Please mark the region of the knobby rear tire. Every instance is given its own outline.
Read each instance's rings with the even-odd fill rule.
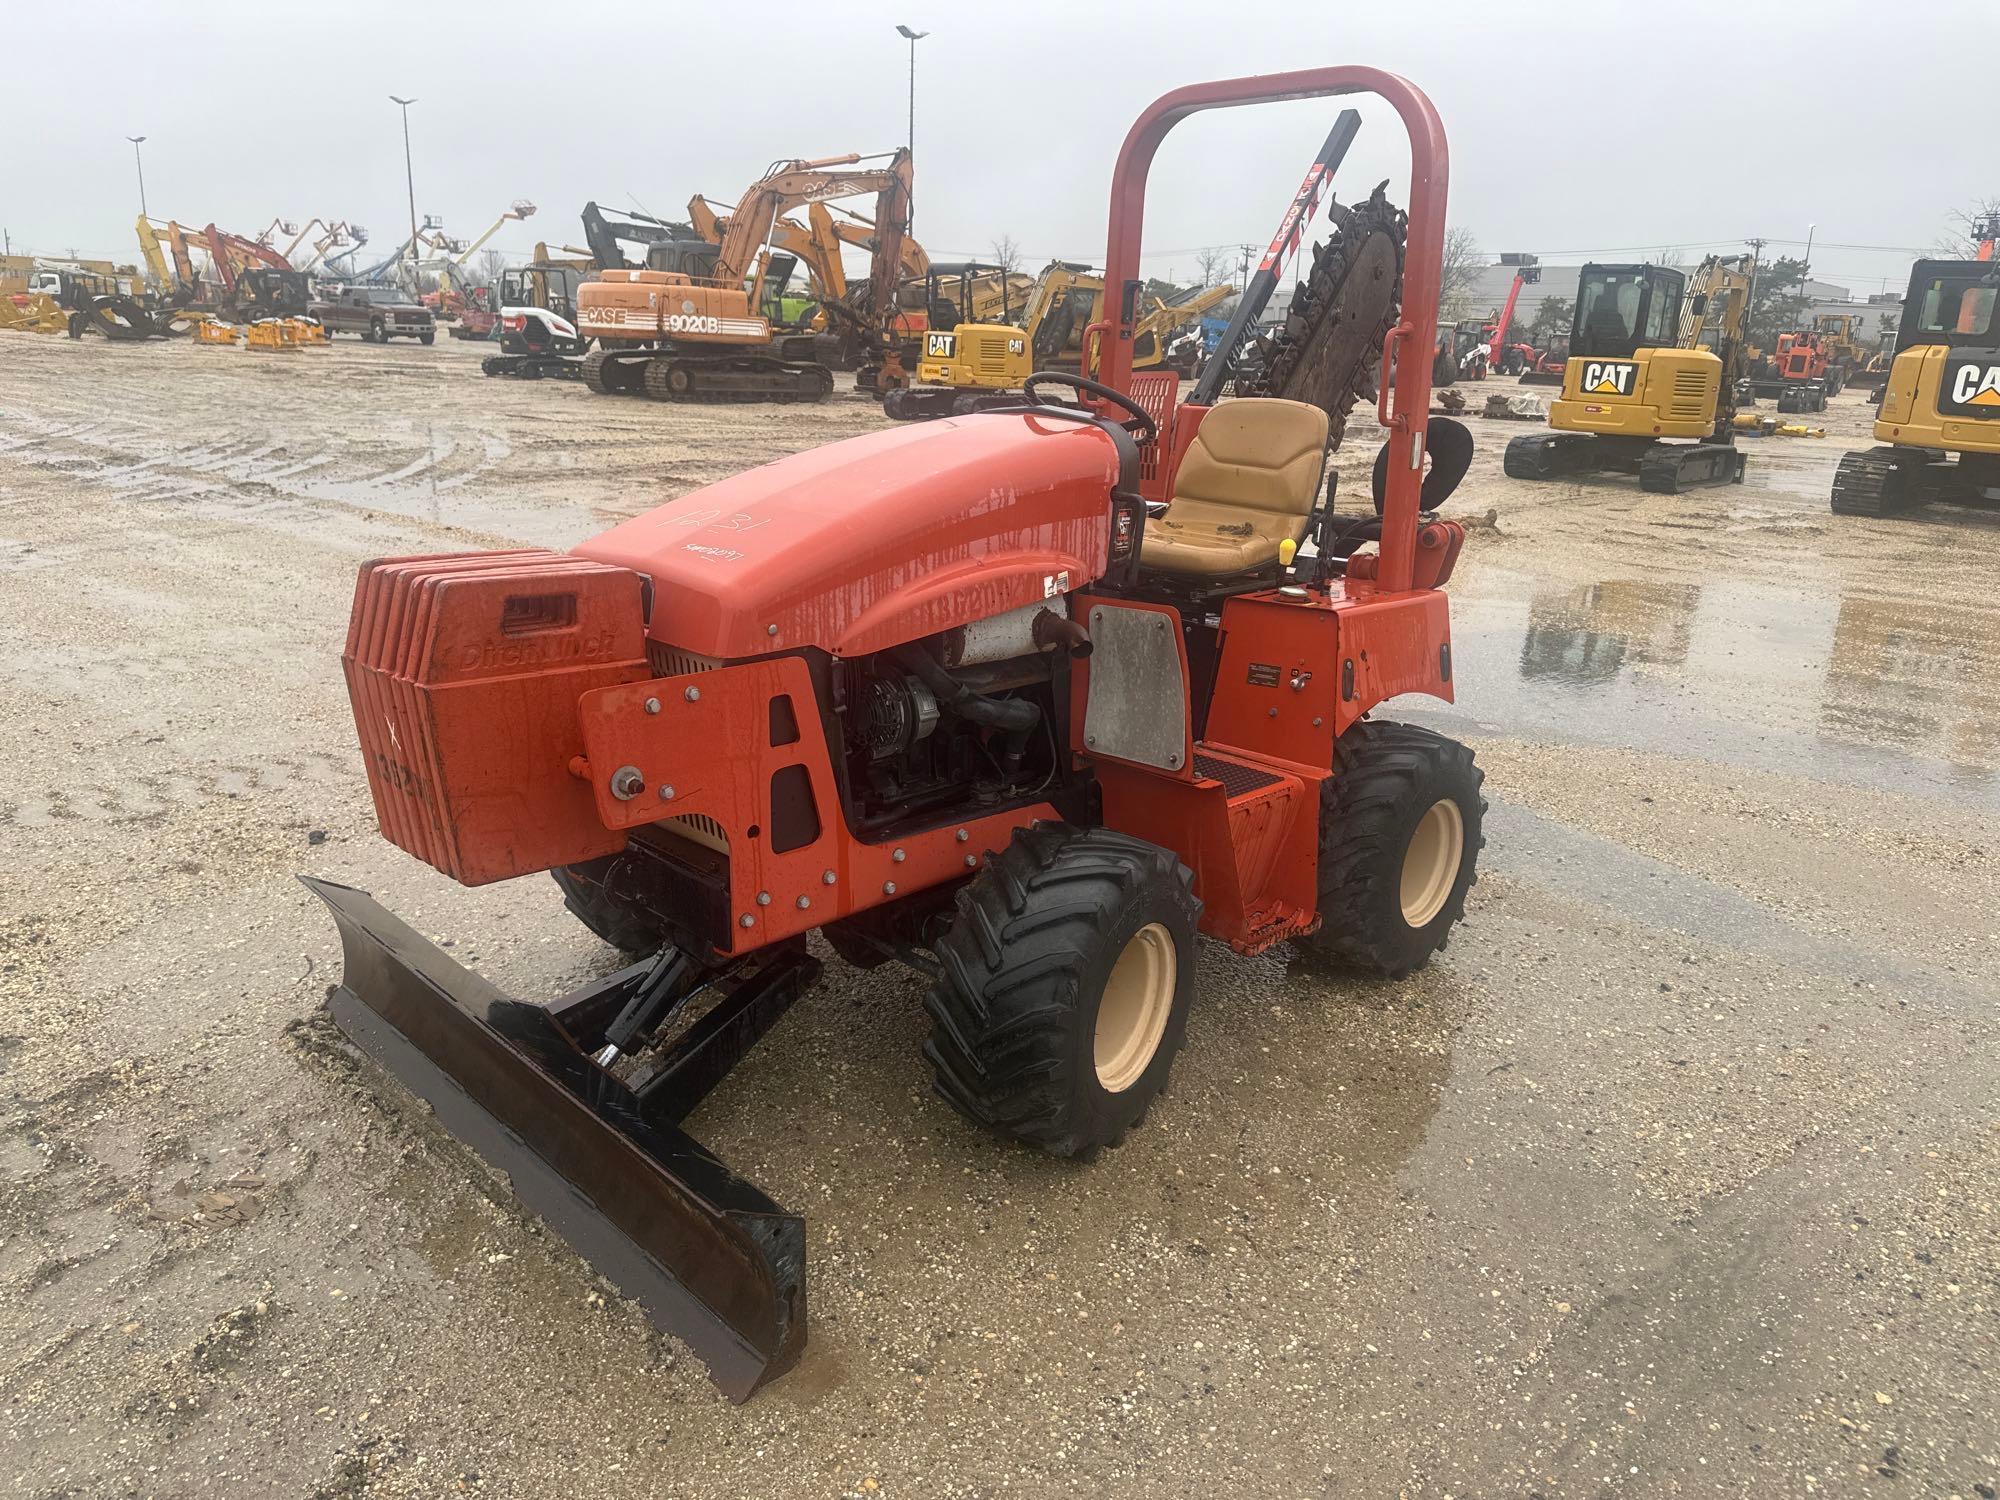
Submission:
[[[1335,746],[1335,774],[1323,783],[1319,860],[1320,929],[1299,943],[1317,957],[1394,978],[1421,968],[1446,945],[1451,927],[1462,919],[1467,891],[1475,884],[1486,802],[1480,792],[1483,777],[1469,748],[1423,728],[1386,721],[1364,720],[1350,727]],[[1425,818],[1447,799],[1455,809],[1460,843],[1459,864],[1432,915],[1414,924],[1406,918],[1404,873]]]
[[[1062,1157],[1088,1156],[1122,1140],[1162,1090],[1183,1037],[1195,980],[1196,930],[1202,907],[1192,890],[1193,874],[1167,849],[1107,829],[1047,825],[1016,831],[1012,840],[956,897],[957,918],[934,948],[942,970],[926,1001],[934,1029],[925,1049],[939,1094],[970,1120]],[[1107,986],[1127,953],[1140,970],[1127,970],[1113,993],[1129,996],[1141,970],[1141,991],[1157,998],[1141,1008],[1147,1024],[1125,1027],[1119,999],[1105,1006]]]

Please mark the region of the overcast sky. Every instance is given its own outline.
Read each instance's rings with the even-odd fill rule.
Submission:
[[[1109,173],[1123,133],[1145,102],[1186,82],[1338,62],[1370,63],[1406,74],[1437,102],[1452,145],[1451,217],[1488,251],[1533,250],[1548,260],[1643,258],[1649,250],[1730,250],[1755,234],[1794,254],[1816,223],[1815,275],[1865,291],[1901,286],[1911,254],[1946,231],[1951,211],[2000,192],[1992,114],[2000,0],[1932,0],[1921,8],[1864,3],[1537,3],[1530,1],[1110,5],[1013,0],[989,4],[795,5],[354,3],[320,8],[205,0],[200,6],[99,0],[76,12],[47,7],[0,93],[0,222],[16,251],[134,258],[138,195],[128,135],[142,134],[151,213],[255,236],[273,219],[345,218],[366,225],[385,255],[408,232],[399,113],[388,94],[411,95],[417,209],[470,239],[518,197],[541,209],[489,243],[522,256],[539,240],[580,242],[576,213],[587,199],[677,217],[691,192],[732,200],[776,158],[888,150],[905,139],[908,53],[896,21],[933,33],[917,45],[916,231],[934,257],[981,255],[1010,233],[1029,260],[1102,258]],[[1199,246],[1266,240],[1338,106],[1316,101],[1197,116],[1173,132],[1154,166],[1145,270],[1191,281]],[[1356,198],[1386,175],[1399,202],[1408,158],[1395,117],[1372,105],[1338,188]]]

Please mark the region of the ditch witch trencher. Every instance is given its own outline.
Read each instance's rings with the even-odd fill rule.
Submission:
[[[1112,184],[1106,283],[1120,293],[1085,342],[1097,379],[1038,374],[1017,407],[871,433],[747,471],[637,517],[563,555],[539,550],[378,560],[361,571],[345,654],[348,685],[383,836],[468,886],[551,870],[576,916],[638,961],[548,1005],[508,999],[356,890],[308,879],[340,925],[346,968],[330,1008],[346,1034],[434,1107],[441,1123],[509,1176],[517,1196],[703,1359],[736,1400],[794,1363],[805,1342],[805,1226],[681,1129],[688,1113],[818,976],[805,939],[816,929],[852,964],[904,960],[930,978],[928,1056],[940,1095],[972,1120],[1060,1155],[1088,1157],[1135,1126],[1167,1078],[1195,987],[1198,930],[1251,955],[1283,942],[1384,975],[1407,974],[1443,946],[1473,879],[1484,805],[1467,748],[1369,712],[1398,694],[1453,695],[1446,583],[1464,532],[1434,512],[1470,459],[1464,429],[1427,417],[1448,173],[1444,132],[1429,100],[1400,76],[1336,67],[1185,87],[1149,106],[1123,143]],[[1278,358],[1327,362],[1319,399],[1179,403],[1173,375],[1131,371],[1145,182],[1157,146],[1179,120],[1211,107],[1368,91],[1393,104],[1411,139],[1409,215],[1332,209],[1337,228],[1382,239],[1317,261],[1311,310]],[[1374,505],[1339,513],[1325,478],[1328,441],[1381,371]]]

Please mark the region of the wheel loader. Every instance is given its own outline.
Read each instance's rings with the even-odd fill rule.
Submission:
[[[1934,501],[1975,503],[2000,501],[2000,324],[1994,309],[2000,297],[2000,262],[1989,260],[1924,260],[1914,265],[1874,434],[1880,447],[1847,453],[1837,468],[1831,498],[1833,513],[1888,516]]]
[[[1504,452],[1504,472],[1511,477],[1540,480],[1581,478],[1608,472],[1635,474],[1644,490],[1673,494],[1693,485],[1742,482],[1745,459],[1733,444],[1736,391],[1754,260],[1747,256],[1726,261],[1711,255],[1700,264],[1691,295],[1683,272],[1663,265],[1585,265],[1581,276],[1561,394],[1549,411],[1550,433],[1516,437]]]
[[[859,967],[902,961],[927,981],[928,1060],[939,1095],[975,1125],[1058,1156],[1087,1160],[1138,1126],[1168,1078],[1205,970],[1279,946],[1391,979],[1424,966],[1461,919],[1482,841],[1481,774],[1466,746],[1376,712],[1405,693],[1451,701],[1457,681],[1446,593],[1465,531],[1435,513],[1472,458],[1467,429],[1429,416],[1429,360],[1436,319],[1448,171],[1444,130],[1428,98],[1400,76],[1344,65],[1182,88],[1147,107],[1127,136],[1112,179],[1100,381],[1054,371],[1031,376],[1013,408],[889,428],[747,470],[643,514],[563,554],[535,549],[376,560],[360,571],[343,661],[375,812],[385,838],[468,886],[549,871],[582,924],[631,956],[629,967],[545,1004],[510,999],[359,891],[308,878],[341,930],[345,972],[328,1003],[336,1023],[510,1180],[515,1195],[701,1357],[736,1400],[796,1361],[806,1337],[804,1224],[687,1133],[687,1116],[820,974],[811,934]],[[1367,392],[1386,433],[1368,502],[1336,507],[1325,473],[1338,424],[1323,404],[1264,397],[1181,405],[1170,373],[1132,371],[1146,179],[1156,148],[1178,120],[1210,108],[1366,92],[1389,101],[1411,136],[1410,204],[1390,235],[1316,258],[1307,321],[1342,330],[1313,353],[1348,405]]]

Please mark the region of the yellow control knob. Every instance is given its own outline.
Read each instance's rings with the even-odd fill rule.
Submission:
[[[1297,551],[1297,543],[1289,538],[1285,538],[1279,543],[1278,556],[1282,568],[1290,568]]]

